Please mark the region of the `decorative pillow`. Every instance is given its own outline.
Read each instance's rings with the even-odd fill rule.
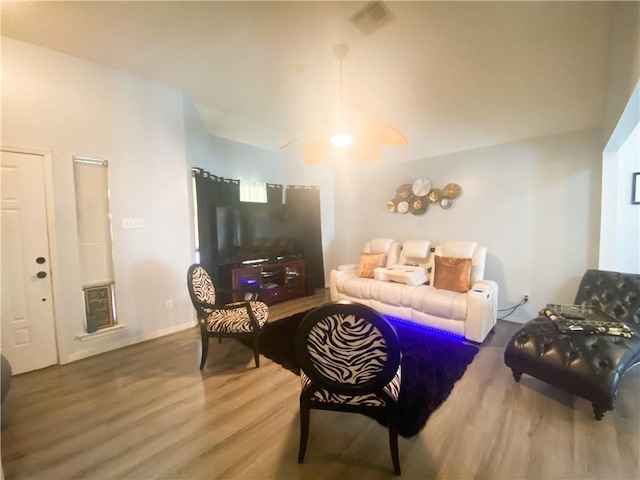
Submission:
[[[471,287],[470,282],[471,258],[444,257],[436,255],[434,259],[434,288],[443,289],[463,293],[467,292]]]
[[[359,266],[357,273],[358,277],[369,278],[374,278],[374,269],[378,267],[383,267],[386,265],[387,257],[386,253],[361,253]]]

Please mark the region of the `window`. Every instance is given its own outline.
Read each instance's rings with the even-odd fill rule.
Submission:
[[[84,293],[87,334],[116,325],[114,290],[114,272],[112,251],[111,218],[109,204],[108,173],[108,161],[73,156],[77,215],[78,238],[82,288]]]
[[[197,190],[196,180],[195,175],[192,175],[191,180],[192,193],[193,211],[194,232],[195,250],[195,263],[200,263],[200,255],[199,234],[198,213]]]
[[[249,183],[240,181],[240,201],[244,202],[267,203],[267,183]]]

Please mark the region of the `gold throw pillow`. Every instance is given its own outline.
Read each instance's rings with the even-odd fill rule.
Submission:
[[[357,273],[358,277],[369,278],[374,278],[374,269],[378,267],[383,267],[386,265],[387,257],[386,253],[361,253],[359,267]]]
[[[434,259],[434,288],[443,289],[463,293],[467,292],[471,287],[470,282],[471,258],[444,257],[436,255]]]

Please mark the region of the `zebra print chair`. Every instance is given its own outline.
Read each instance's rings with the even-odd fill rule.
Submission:
[[[259,367],[259,341],[261,332],[268,319],[268,306],[262,302],[253,300],[233,303],[222,306],[216,304],[216,291],[210,276],[204,268],[196,263],[188,268],[187,282],[191,299],[196,310],[201,331],[202,351],[200,369],[203,369],[208,355],[209,337],[215,337],[221,342],[223,338],[251,337],[253,341],[254,360],[257,368]]]
[[[361,413],[385,412],[388,419],[390,449],[395,473],[401,475],[398,451],[398,410],[397,405],[400,388],[401,372],[401,354],[397,335],[393,327],[384,317],[368,306],[345,301],[324,304],[307,314],[298,328],[295,344],[297,356],[301,369],[300,421],[301,425],[298,463],[304,462],[309,433],[310,408]]]

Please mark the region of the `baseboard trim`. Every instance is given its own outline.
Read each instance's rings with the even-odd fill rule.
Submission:
[[[112,343],[89,349],[69,354],[66,362],[60,362],[60,364],[64,364],[90,357],[103,353],[157,338],[189,329],[189,328],[193,328],[198,324],[191,322],[181,324],[135,337],[122,339]]]

